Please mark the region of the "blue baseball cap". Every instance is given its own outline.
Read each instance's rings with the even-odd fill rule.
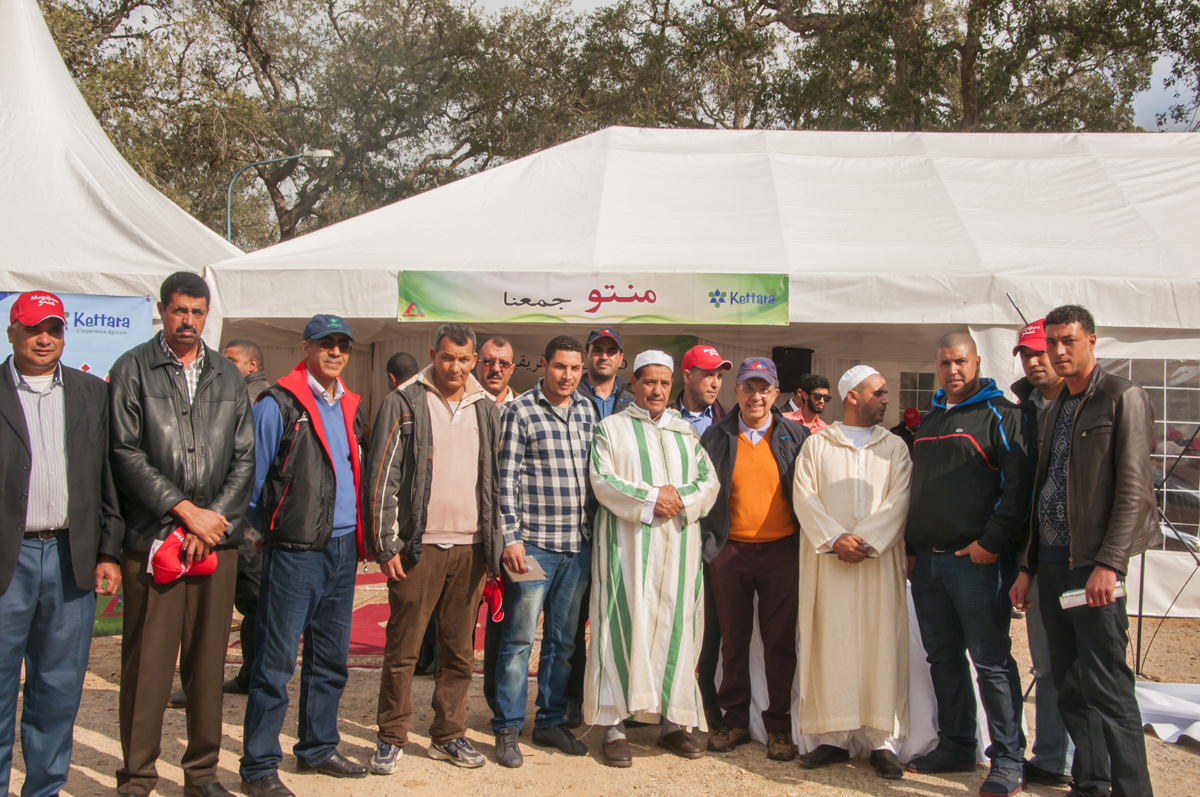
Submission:
[[[606,337],[611,339],[617,344],[619,349],[623,351],[623,341],[619,332],[613,327],[605,327],[592,330],[586,341],[585,347],[590,347],[595,341]]]
[[[312,317],[306,325],[303,332],[303,340],[307,341],[326,337],[333,334],[343,334],[354,340],[347,322],[341,317],[330,314],[317,314]]]
[[[776,366],[772,360],[764,357],[752,357],[744,360],[739,366],[737,374],[737,381],[741,382],[755,378],[761,379],[772,385],[778,384],[778,378]]]

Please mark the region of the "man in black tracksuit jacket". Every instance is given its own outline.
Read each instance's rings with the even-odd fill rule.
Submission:
[[[979,379],[975,342],[963,334],[943,339],[938,348],[939,376],[943,384],[916,433],[913,451],[912,496],[906,536],[909,554],[916,556],[911,576],[913,599],[938,703],[939,745],[933,752],[909,762],[910,771],[926,773],[960,771],[974,766],[976,754],[976,709],[967,657],[968,650],[976,670],[992,743],[986,752],[993,767],[980,795],[1011,794],[1023,781],[1024,737],[1021,728],[1022,693],[1018,668],[1011,654],[1009,588],[1015,577],[1015,557],[1024,536],[1033,475],[1027,421],[1021,410],[1005,397],[992,379]],[[947,385],[958,403],[948,403]]]

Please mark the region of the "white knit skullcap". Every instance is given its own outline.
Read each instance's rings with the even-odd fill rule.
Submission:
[[[656,350],[641,351],[635,358],[633,370],[635,374],[645,365],[661,365],[673,370],[674,366],[672,357],[664,352]]]
[[[838,383],[838,390],[841,397],[844,400],[849,391],[855,388],[871,375],[875,375],[879,373],[876,369],[866,365],[857,365],[846,372],[841,378]]]

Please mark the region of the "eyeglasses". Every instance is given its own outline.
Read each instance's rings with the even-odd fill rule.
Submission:
[[[489,370],[497,366],[501,370],[508,370],[515,367],[515,363],[505,360],[494,358],[487,358],[482,360],[482,363],[485,368]]]
[[[831,397],[829,393],[823,394],[813,393],[808,395],[812,401],[820,402],[824,402],[829,401]]]
[[[775,386],[756,387],[747,382],[737,383],[737,390],[747,396],[769,396],[777,390]]]
[[[318,341],[321,351],[331,351],[336,348],[345,353],[350,353],[353,347],[353,342],[348,338],[341,338],[325,337]]]

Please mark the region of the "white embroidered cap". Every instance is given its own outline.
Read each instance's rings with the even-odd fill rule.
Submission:
[[[841,378],[838,383],[838,390],[841,397],[844,400],[849,391],[855,388],[864,381],[867,377],[880,373],[875,369],[866,365],[858,365],[847,371]]]

